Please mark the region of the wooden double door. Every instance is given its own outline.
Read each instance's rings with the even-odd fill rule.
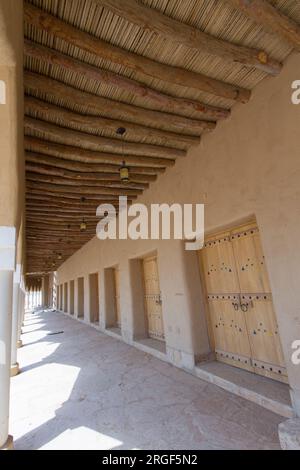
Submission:
[[[114,269],[114,279],[115,305],[116,327],[121,328],[121,316],[120,299],[120,295],[119,268],[117,267],[115,268]]]
[[[144,292],[146,316],[146,320],[148,325],[148,336],[159,340],[164,340],[164,332],[162,312],[162,307],[160,286],[158,272],[157,260],[156,255],[152,257],[146,258],[143,261],[144,285]]]
[[[254,223],[241,226],[233,230],[224,232],[207,239],[203,249],[199,252],[206,289],[209,317],[210,330],[216,353],[217,360],[287,383],[287,376],[272,299],[271,291],[257,225]]]

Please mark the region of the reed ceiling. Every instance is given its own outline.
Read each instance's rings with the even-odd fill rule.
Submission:
[[[119,194],[127,194],[133,201],[179,158],[183,158],[190,147],[199,143],[202,133],[213,132],[218,120],[227,118],[236,102],[247,103],[254,87],[265,78],[279,74],[284,61],[293,49],[300,50],[300,2],[293,0],[252,1],[250,8],[241,0],[29,0],[24,2],[24,36],[25,140],[27,191],[26,196],[27,231],[27,273],[40,273],[53,271],[75,251],[94,236],[96,223],[95,208],[103,201],[116,202]],[[119,168],[124,160],[129,169],[131,181],[124,183],[120,181]],[[88,228],[84,231],[79,231],[83,216]],[[127,129],[122,137],[115,132],[120,127]]]

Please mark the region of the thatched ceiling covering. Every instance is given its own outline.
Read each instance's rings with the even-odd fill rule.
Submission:
[[[115,202],[120,194],[127,194],[133,200],[179,158],[184,158],[189,147],[197,144],[204,132],[213,132],[219,119],[226,119],[236,102],[248,103],[253,87],[266,77],[279,74],[284,61],[293,49],[300,50],[300,2],[293,0],[265,1],[215,0],[31,0],[24,2],[25,20],[25,57],[24,61],[26,174],[27,178],[27,269],[28,273],[53,271],[68,257],[95,235],[95,208],[103,201]],[[120,182],[119,168],[124,160],[130,171],[130,183]],[[81,232],[79,228],[83,215],[88,228]],[[127,130],[122,137],[115,132],[121,126]]]

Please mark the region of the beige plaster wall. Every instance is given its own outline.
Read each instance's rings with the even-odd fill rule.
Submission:
[[[236,105],[230,118],[219,124],[213,133],[204,137],[199,145],[191,150],[186,158],[179,159],[174,168],[170,169],[153,184],[138,201],[147,203],[160,202],[205,202],[206,231],[209,231],[238,222],[246,217],[255,215],[259,225],[269,273],[294,403],[300,416],[300,367],[291,363],[291,343],[296,339],[300,339],[300,249],[300,107],[291,103],[291,83],[300,77],[300,55],[293,55],[289,59],[279,77],[265,80],[253,93],[251,101],[246,105]],[[206,354],[209,350],[201,293],[196,253],[185,252],[181,241],[100,241],[94,238],[62,265],[58,273],[60,283],[85,275],[85,285],[87,273],[100,272],[100,323],[105,314],[103,299],[103,268],[119,264],[122,325],[124,339],[131,341],[133,320],[132,309],[133,303],[129,272],[129,259],[157,250],[162,294],[164,322],[169,356],[175,364],[190,366],[193,354],[199,355]]]
[[[0,81],[5,82],[6,94],[6,104],[0,104],[0,217],[0,226],[16,226],[17,235],[21,240],[17,256],[19,264],[23,261],[24,230],[20,230],[22,214],[24,210],[24,161],[23,138],[23,25],[23,0],[0,0]]]

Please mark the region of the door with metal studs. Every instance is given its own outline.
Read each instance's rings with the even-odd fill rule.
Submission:
[[[114,268],[114,272],[115,294],[115,301],[116,321],[116,326],[119,328],[121,328],[121,318],[120,299],[120,290],[119,285],[120,287],[119,278],[119,268]]]
[[[206,290],[208,307],[214,346],[217,360],[287,383],[287,376],[272,299],[272,296],[258,229],[256,223],[250,223],[207,238],[203,248],[199,253]]]
[[[164,332],[162,312],[162,307],[160,286],[158,273],[157,260],[156,256],[143,259],[144,285],[145,307],[148,326],[148,333],[149,337],[160,340],[164,340]]]

